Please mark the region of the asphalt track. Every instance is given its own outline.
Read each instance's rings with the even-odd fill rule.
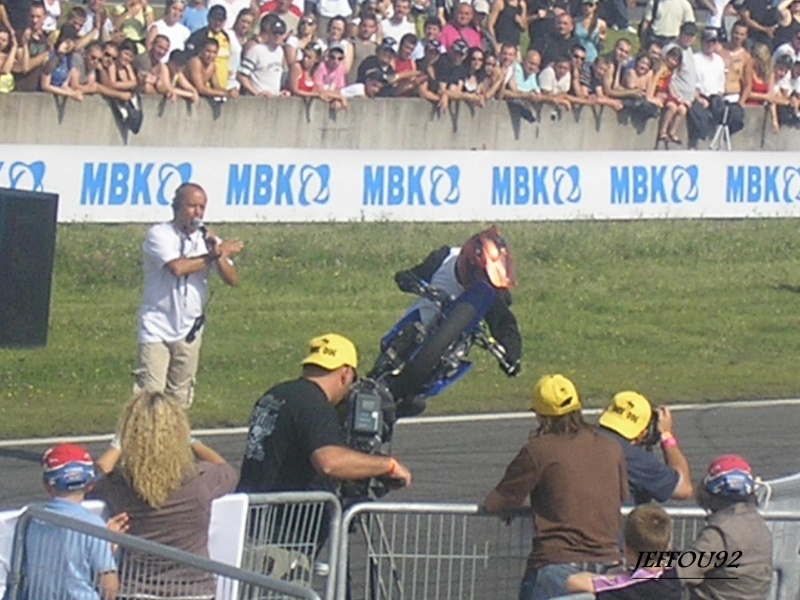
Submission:
[[[500,478],[506,465],[525,442],[536,421],[531,414],[514,414],[415,419],[399,423],[395,433],[393,454],[411,468],[414,479],[411,487],[391,493],[386,499],[394,501],[457,502],[480,502]],[[721,453],[734,452],[744,455],[751,463],[756,473],[766,480],[800,472],[800,399],[677,407],[674,411],[675,432],[691,466],[693,477],[699,476],[712,458]],[[39,462],[41,455],[52,440],[12,440],[0,442],[0,509],[17,508],[29,502],[44,499]],[[241,429],[232,432],[196,432],[208,443],[217,449],[232,464],[238,467],[244,447],[245,431]],[[103,450],[108,442],[95,440],[85,443],[95,457]],[[587,420],[596,420],[596,411],[588,411]]]

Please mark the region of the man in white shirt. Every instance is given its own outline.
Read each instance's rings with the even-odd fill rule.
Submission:
[[[557,58],[549,65],[541,71],[538,77],[538,83],[545,100],[557,106],[559,106],[567,110],[571,110],[571,102],[569,96],[572,85],[571,73],[572,67],[570,57],[562,56]]]
[[[731,134],[743,128],[743,110],[734,98],[731,102],[726,96],[727,75],[725,61],[719,53],[720,43],[717,29],[709,28],[703,32],[701,39],[701,51],[693,55],[695,69],[697,77],[696,90],[696,100],[691,106],[687,114],[687,125],[691,139],[706,139],[714,134],[718,125],[724,122],[728,124]]]
[[[410,21],[408,16],[411,10],[411,5],[410,0],[394,0],[393,5],[394,12],[391,18],[381,21],[380,26],[383,39],[389,37],[399,41],[405,35],[409,33],[416,34],[416,26]]]
[[[259,39],[250,43],[245,49],[237,77],[243,91],[255,96],[275,97],[280,95],[284,64],[284,50],[282,46],[283,40],[286,33],[286,25],[280,18],[267,16],[261,19]]]
[[[174,216],[172,221],[155,225],[148,230],[143,246],[144,288],[138,323],[138,365],[134,373],[136,391],[161,391],[174,396],[187,408],[192,402],[202,336],[210,270],[213,266],[225,283],[234,286],[238,283],[238,273],[231,258],[244,248],[239,240],[223,241],[202,225],[207,203],[206,193],[198,184],[184,183],[176,191],[172,206]]]
[[[724,60],[717,52],[718,41],[717,29],[706,29],[703,33],[701,39],[701,51],[694,54],[694,59],[697,76],[697,83],[698,97],[701,103],[707,106],[707,99],[712,96],[721,96],[725,94],[726,76],[726,69]]]

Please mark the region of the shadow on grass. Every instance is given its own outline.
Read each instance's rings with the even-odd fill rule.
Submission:
[[[789,292],[791,293],[800,294],[800,285],[796,285],[785,283],[780,283],[774,286],[776,290]]]

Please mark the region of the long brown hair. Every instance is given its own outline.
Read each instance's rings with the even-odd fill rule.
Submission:
[[[594,428],[583,419],[582,414],[580,410],[576,410],[565,415],[559,416],[549,416],[537,415],[539,425],[536,431],[536,435],[552,434],[557,435],[577,435],[580,431],[585,430],[594,431]]]

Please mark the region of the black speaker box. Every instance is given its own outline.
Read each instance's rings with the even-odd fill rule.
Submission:
[[[52,274],[54,258],[57,220],[58,195],[0,188],[0,347],[15,347],[44,346],[47,340]]]

